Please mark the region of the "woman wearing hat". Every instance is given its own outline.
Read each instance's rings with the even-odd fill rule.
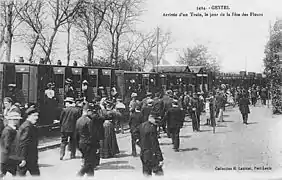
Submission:
[[[76,98],[77,96],[77,94],[73,86],[72,85],[72,80],[69,78],[67,78],[65,82],[65,98],[68,97]]]
[[[22,119],[20,114],[18,112],[12,111],[7,114],[6,118],[7,120],[7,124],[2,133],[1,138],[1,172],[0,177],[4,177],[8,171],[10,173],[14,176],[16,175],[17,167],[19,163],[19,158],[17,158],[16,145],[16,141],[15,141],[17,133],[17,126],[19,125],[19,121]]]
[[[104,129],[104,139],[100,141],[100,157],[103,158],[111,158],[115,156],[115,155],[119,153],[119,149],[116,137],[113,121],[115,117],[115,113],[113,111],[113,105],[109,102],[107,102],[106,107],[103,111],[104,111],[104,118],[105,120],[103,125]]]
[[[47,85],[47,90],[46,88],[44,95],[45,93],[45,106],[43,112],[44,112],[42,117],[44,117],[43,123],[44,122],[46,122],[46,124],[51,124],[54,122],[52,121],[56,119],[56,112],[57,102],[55,96],[55,92],[53,88],[53,83],[49,82]]]

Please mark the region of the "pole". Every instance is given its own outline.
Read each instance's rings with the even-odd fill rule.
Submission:
[[[159,27],[157,27],[157,61],[156,66],[157,64],[156,70],[158,74],[159,57]]]

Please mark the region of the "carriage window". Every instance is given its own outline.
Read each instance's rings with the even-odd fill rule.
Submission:
[[[64,78],[63,74],[55,74],[55,80],[56,88],[63,88],[63,85],[64,80],[63,76]]]
[[[90,75],[89,84],[90,87],[96,87],[97,85],[97,75]]]

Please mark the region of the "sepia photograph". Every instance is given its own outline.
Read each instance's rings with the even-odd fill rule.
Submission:
[[[83,178],[96,179],[144,179],[148,178],[169,179],[262,179],[276,180],[282,178],[282,0],[69,0],[1,0],[0,7],[0,179],[79,179]]]

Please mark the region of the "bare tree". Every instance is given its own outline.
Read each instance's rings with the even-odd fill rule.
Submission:
[[[142,4],[142,0],[113,0],[105,17],[105,27],[107,31],[110,34],[111,38],[111,49],[110,54],[111,64],[116,64],[118,60],[119,54],[119,48],[121,37],[124,34],[132,31],[132,26],[133,22],[136,22],[137,18],[141,15],[142,11],[141,4]]]
[[[192,48],[187,48],[184,50],[183,51],[183,55],[180,55],[178,60],[176,61],[180,64],[185,64],[189,66],[204,66],[208,69],[214,72],[219,72],[220,68],[220,62],[214,57],[210,54],[207,47],[203,45],[198,45]]]
[[[17,28],[21,23],[22,22],[17,19],[18,14],[15,10],[15,7],[18,5],[16,0],[16,3],[12,0],[8,1],[1,1],[1,5],[0,3],[1,9],[0,16],[1,22],[1,26],[0,45],[0,49],[2,49],[3,45],[6,44],[6,61],[8,61],[8,63],[11,59],[12,43],[12,42],[14,35],[14,33]],[[2,53],[1,52],[0,56],[2,60]]]
[[[88,54],[87,58],[87,62],[88,66],[93,64],[94,56],[94,43],[95,41],[98,37],[102,23],[104,22],[104,18],[108,8],[110,6],[111,2],[110,0],[95,0],[89,1],[91,0],[87,1],[84,1],[83,6],[79,11],[77,15],[77,19],[75,24],[77,28],[84,38],[85,40]]]
[[[158,62],[157,61],[156,47],[159,46],[159,61],[164,58],[165,53],[169,50],[169,46],[171,43],[171,34],[168,30],[168,32],[163,32],[162,30],[158,33],[157,31],[153,31],[148,33],[135,33],[135,38],[130,38],[132,39],[127,42],[129,42],[125,49],[126,58],[129,59],[134,59],[138,62],[136,62],[141,69],[143,69],[147,65],[155,65],[160,63]],[[156,37],[159,36],[159,38]]]
[[[45,63],[49,62],[51,63],[50,57],[52,50],[55,37],[60,27],[68,22],[68,20],[73,18],[75,16],[83,1],[81,0],[73,0],[75,1],[70,0],[66,0],[62,1],[58,0],[52,0],[48,1],[49,8],[50,7],[54,25],[53,23],[52,32],[50,38],[47,38],[47,36],[42,36],[40,43],[39,43],[45,54],[45,58],[44,59]]]
[[[44,10],[45,6],[44,0],[26,0],[26,1],[22,3],[21,10],[17,9],[19,15],[19,19],[22,21],[27,25],[28,29],[32,29],[32,32],[25,33],[24,40],[27,44],[28,48],[30,49],[29,62],[33,63],[33,57],[36,46],[40,40],[40,39],[44,38],[42,32],[47,26],[45,22],[44,21],[47,17],[47,15],[45,9]]]

